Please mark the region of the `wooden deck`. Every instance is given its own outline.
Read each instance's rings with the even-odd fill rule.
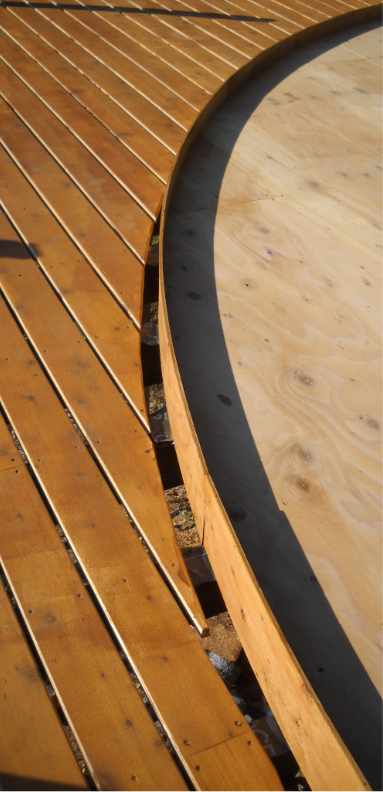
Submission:
[[[380,6],[364,0],[267,1],[261,7],[250,0],[135,3],[124,0],[117,6],[97,0],[90,4],[7,1],[0,4],[0,289],[0,561],[11,598],[1,589],[1,674],[0,769],[3,788],[87,788],[41,677],[46,676],[98,789],[280,789],[278,775],[196,639],[190,624],[203,635],[207,625],[174,534],[149,428],[142,369],[140,328],[144,311],[145,268],[154,227],[168,186],[166,207],[189,144],[213,109],[251,72],[307,39],[378,14]],[[271,706],[279,713],[281,685],[289,691],[280,724],[313,789],[364,789],[367,785],[297,664],[239,551],[231,564],[241,567],[240,583],[249,594],[255,620],[263,623],[255,652],[249,628],[238,632],[257,673],[274,646],[273,685],[266,691]],[[215,511],[211,532],[223,522],[231,560],[230,528],[199,453],[179,379],[168,330],[162,284],[161,316],[162,359],[167,398],[182,470],[202,534]],[[175,763],[136,689],[132,674],[138,679],[171,741],[180,762]],[[236,593],[222,585],[228,608],[236,612]],[[208,549],[220,579],[220,570],[208,532]]]
[[[171,202],[164,240],[165,282],[170,323],[182,380],[207,466],[250,565],[288,641],[335,726],[375,787],[380,784],[382,662],[379,637],[381,626],[381,464],[380,453],[381,357],[381,256],[381,26],[377,20],[348,28],[300,47],[251,80],[225,102],[205,126],[186,159]]]

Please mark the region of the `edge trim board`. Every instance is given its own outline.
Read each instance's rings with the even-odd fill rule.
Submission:
[[[247,561],[208,471],[189,409],[174,350],[166,304],[163,259],[163,245],[168,211],[177,178],[190,147],[208,119],[229,94],[259,69],[285,54],[297,45],[320,36],[369,19],[378,18],[381,12],[381,3],[338,14],[318,24],[314,24],[273,45],[236,72],[214,95],[202,110],[191,127],[175,162],[164,199],[160,235],[159,335],[164,388],[171,426],[180,467],[193,510],[197,528],[208,553],[216,577],[239,637],[282,730],[312,789],[329,790],[356,790],[371,789],[326,713],[282,633]]]

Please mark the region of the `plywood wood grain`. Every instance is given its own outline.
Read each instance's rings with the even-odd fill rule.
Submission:
[[[380,148],[379,116],[380,72],[374,59],[380,34],[373,22],[364,34],[371,43],[369,60],[353,52],[351,30],[312,45],[293,56],[287,56],[232,97],[206,126],[186,161],[169,209],[164,246],[164,284],[175,351],[188,404],[206,463],[247,559],[285,635],[326,710],[372,783],[378,784],[381,668],[380,643],[380,347]],[[206,493],[203,512],[195,501],[205,542],[216,561],[216,574],[234,607],[232,615],[244,644],[247,630],[230,583],[228,564],[220,554],[219,507],[209,522]],[[168,354],[164,369],[170,403],[179,385],[173,375],[166,376],[172,357]],[[356,695],[365,726],[363,736],[351,717]],[[203,469],[197,455],[195,468],[185,473],[203,488]],[[185,471],[190,466],[180,438],[176,440]],[[175,439],[180,424],[178,407],[171,418]],[[198,488],[194,481],[190,499]]]

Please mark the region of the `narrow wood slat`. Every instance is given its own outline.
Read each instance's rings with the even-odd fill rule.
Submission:
[[[100,209],[128,243],[138,235],[144,237],[158,213],[163,194],[163,183],[113,136],[64,89],[12,41],[0,31],[1,57],[14,72],[28,85],[29,92],[22,84],[3,68],[1,86],[4,97],[23,119],[25,124],[33,128],[35,133],[61,162],[74,179],[93,197]],[[37,96],[47,107],[42,106],[33,94]],[[63,128],[62,124],[66,125],[70,132]],[[80,176],[82,168],[85,175]]]
[[[69,556],[22,460],[18,469],[3,472],[0,476],[0,512],[2,527],[0,538],[0,557],[25,620],[31,631],[33,639],[97,786],[101,789],[187,789],[186,785],[165,746],[128,673]],[[0,434],[7,431],[4,422],[0,416]],[[73,774],[79,788],[84,787],[77,775]]]
[[[192,107],[159,81],[131,62],[109,44],[105,42],[91,30],[86,28],[68,14],[62,12],[56,7],[47,8],[44,0],[36,0],[33,7],[59,29],[65,33],[84,49],[118,76],[128,85],[139,92],[156,107],[163,111],[167,116],[185,129],[189,127],[195,117],[195,111]]]
[[[245,25],[259,29],[261,29],[264,34],[272,39],[280,40],[281,34],[286,34],[293,35],[302,27],[288,20],[285,16],[275,13],[275,8],[271,14],[267,7],[267,3],[261,5],[258,3],[254,4],[251,0],[227,0],[227,9],[231,8],[233,14],[244,12],[249,15],[253,15],[257,17],[268,19],[268,22],[246,22]]]
[[[250,16],[252,15],[259,18],[258,22],[245,21],[241,22],[243,26],[261,25],[266,33],[268,28],[273,30],[283,27],[285,33],[294,34],[298,26],[290,18],[288,12],[282,5],[278,6],[274,3],[273,12],[270,11],[268,0],[262,0],[262,2],[255,2],[255,0],[225,0],[223,8],[229,14],[233,15],[243,13]],[[213,8],[218,8],[217,0],[206,0]],[[269,20],[268,22],[262,22],[262,18]]]
[[[200,88],[195,82],[167,64],[161,59],[144,49],[132,39],[127,42],[125,35],[105,20],[95,11],[88,11],[86,5],[80,0],[74,0],[79,8],[68,12],[83,25],[91,30],[137,66],[141,67],[150,75],[161,81],[164,85],[197,110],[201,109],[205,104],[207,99],[207,94],[212,93],[214,88],[208,91],[204,88]]]
[[[163,24],[163,19],[159,16],[145,14],[131,13],[133,9],[136,11],[140,8],[140,3],[134,3],[129,0],[124,0],[119,5],[122,11],[126,6],[127,10],[128,18],[135,27],[139,27],[149,32],[154,36],[169,44],[174,49],[181,52],[194,62],[202,66],[213,74],[226,80],[232,73],[233,67],[238,67],[246,62],[246,58],[237,57],[236,62],[230,64],[224,59],[218,57],[206,48],[201,47],[198,42],[187,37],[172,26]]]
[[[227,30],[250,42],[258,43],[263,41],[263,33],[253,30],[246,23],[227,18],[229,19],[216,19],[217,27]],[[194,10],[207,13],[208,11],[213,12],[218,10],[218,6],[205,0],[188,0],[188,6],[192,7]],[[269,18],[273,18],[272,10],[273,2],[269,0],[264,8],[255,6],[254,12],[262,17],[264,14]],[[299,27],[305,27],[301,15],[288,12],[287,18],[290,23],[297,23]],[[222,8],[227,14],[233,14],[233,6],[225,3]],[[263,23],[265,28],[265,34],[267,31],[268,23]],[[278,14],[278,7],[276,4],[274,13]]]
[[[33,31],[52,48],[51,51],[56,50],[64,60],[64,64],[70,63],[78,76],[78,85],[81,86],[82,74],[89,82],[88,89],[92,90],[92,86],[97,86],[102,92],[101,101],[105,100],[108,107],[108,100],[122,109],[134,119],[157,140],[161,141],[173,154],[177,151],[184,137],[184,129],[180,127],[166,115],[138,92],[133,89],[64,33],[52,24],[40,13],[25,5],[21,7],[12,7],[7,9],[10,16],[15,17],[25,25],[26,30]],[[84,90],[80,88],[78,93],[81,101]],[[73,94],[77,97],[77,89],[73,89]]]
[[[0,138],[4,146],[65,229],[68,234],[92,265],[123,307],[130,313],[139,325],[141,317],[143,280],[144,268],[128,247],[120,240],[112,229],[104,222],[99,214],[40,144],[2,100],[0,100],[0,113],[1,123]],[[147,245],[150,240],[150,231],[147,235]]]
[[[34,471],[48,497],[103,608],[108,621],[116,632],[134,668],[198,790],[216,788],[199,779],[194,755],[222,743],[223,762],[227,768],[224,787],[229,790],[241,789],[250,772],[256,789],[281,789],[278,776],[262,749],[203,650],[138,538],[131,529],[120,507],[70,422],[4,303],[0,300],[0,388],[1,400],[22,443]],[[253,742],[245,765],[242,751],[237,752],[234,736],[244,735]],[[205,757],[204,772],[211,777],[216,765],[215,752]],[[85,595],[78,603],[83,606]]]
[[[206,102],[209,94],[173,69],[131,41],[127,47],[126,37],[101,19],[92,11],[87,10],[85,5],[75,0],[78,9],[67,9],[64,13],[70,16],[82,26],[95,34],[111,48],[109,59],[112,64],[115,59],[114,53],[119,53],[125,60],[129,69],[133,65],[143,69],[147,78],[152,77],[160,82],[182,100],[196,110],[201,109]]]
[[[177,542],[173,525],[163,491],[155,454],[151,440],[79,332],[33,260],[8,256],[1,261],[0,285],[22,324],[25,332],[35,346],[47,370],[97,457],[151,548],[161,568],[201,632],[207,631],[207,625]],[[0,219],[0,237],[16,243],[19,239],[3,215]]]
[[[215,38],[221,43],[231,48],[237,53],[245,55],[250,58],[255,57],[261,51],[259,47],[240,37],[235,32],[217,24],[214,24],[216,20],[210,20],[202,16],[194,16],[189,19],[191,24],[205,33]],[[195,11],[201,10],[188,3],[181,3],[180,0],[176,0],[171,4],[172,9],[179,11],[184,19],[188,22],[188,14],[188,10]]]
[[[192,57],[185,56],[182,52],[172,47],[160,37],[145,29],[134,24],[128,15],[115,11],[115,6],[111,3],[105,3],[100,0],[91,3],[93,13],[124,34],[130,41],[137,42],[143,49],[162,61],[208,93],[212,93],[219,88],[225,78],[229,77],[232,72],[223,65],[219,70],[225,73],[216,75],[201,64],[194,61]]]
[[[8,35],[67,91],[88,110],[130,151],[137,157],[165,183],[174,161],[174,156],[168,149],[97,88],[89,85],[89,81],[37,36],[16,18],[0,8],[0,24],[2,29]],[[145,179],[142,186],[136,176],[136,188],[140,190],[148,185]],[[150,196],[143,196],[143,200],[148,199],[149,204],[159,200],[158,193],[154,195],[154,201],[150,201]],[[130,189],[134,188],[133,183],[129,182]]]
[[[238,47],[240,41],[247,38],[248,43],[253,43],[253,38],[256,45],[257,34],[259,37],[259,43],[262,43],[264,37],[262,33],[253,32],[251,28],[248,29],[248,34],[246,37],[246,26],[241,22],[229,17],[234,15],[238,15],[240,12],[234,8],[227,9],[225,0],[222,0],[218,8],[211,6],[205,2],[200,2],[194,9],[194,4],[186,3],[181,1],[176,9],[182,12],[184,9],[186,16],[188,8],[201,14],[201,19],[205,18],[209,24],[208,28],[215,33],[220,32],[221,28],[226,29],[226,23],[229,22],[229,32],[236,35],[238,40]],[[200,24],[200,19],[193,15],[192,19],[194,24]],[[209,14],[213,15],[211,19],[206,19]],[[225,15],[228,15],[226,20]]]
[[[179,16],[165,15],[161,12],[165,10],[173,11],[173,3],[169,0],[162,2],[158,0],[154,0],[151,4],[152,13],[149,20],[154,20],[159,23],[164,27],[177,32],[185,38],[186,42],[197,43],[200,47],[221,59],[227,64],[239,67],[243,65],[249,58],[235,51],[206,32],[194,26],[191,21]],[[133,7],[140,8],[145,8],[145,0],[130,0]]]
[[[311,23],[326,21],[329,17],[329,15],[317,9],[319,7],[311,8],[304,3],[300,3],[295,0],[267,0],[266,8],[275,9],[276,14],[280,9],[280,13],[286,14],[292,20],[294,20],[306,27]]]
[[[127,318],[124,312],[66,234],[42,201],[4,150],[0,146],[0,202],[26,245],[30,247],[44,272],[77,322],[123,392],[148,427],[141,366],[140,345],[141,337],[139,332]]]
[[[20,785],[14,788],[38,788],[63,789],[88,789],[87,785],[68,742],[61,724],[4,588],[0,582],[0,782],[3,789],[11,789],[14,782]],[[19,456],[17,469],[23,464],[0,417],[0,448],[7,449],[7,453]],[[0,475],[0,490],[9,479],[13,482],[16,476],[13,470]]]

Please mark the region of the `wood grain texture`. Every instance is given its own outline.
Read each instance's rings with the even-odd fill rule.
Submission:
[[[0,99],[0,114],[2,123],[1,140],[5,149],[48,206],[50,210],[117,299],[139,325],[141,321],[143,281],[143,267],[140,261],[108,225],[93,206],[36,139],[4,102]],[[150,240],[150,232],[148,227],[147,246]],[[142,253],[146,247],[143,243]]]
[[[25,25],[27,30],[32,30],[44,40],[52,49],[57,51],[66,62],[71,64],[77,70],[78,76],[82,75],[90,81],[89,87],[96,85],[110,101],[123,109],[156,139],[160,141],[174,154],[184,137],[184,130],[154,105],[115,74],[50,22],[43,16],[44,6],[39,13],[26,6],[8,8],[8,11]],[[72,90],[73,95],[83,95],[78,89],[81,84],[81,78],[76,90]],[[28,47],[33,46],[33,42],[27,35]],[[44,67],[48,65],[45,60]]]
[[[77,433],[5,305],[0,301],[0,389],[2,402],[22,443],[33,470],[65,532],[111,628],[117,636],[148,696],[197,788],[205,789],[195,768],[194,754],[221,744],[224,758],[235,735],[253,738],[253,734],[196,638],[163,580],[156,569]],[[227,789],[235,790],[245,784],[250,771],[255,783],[266,789],[280,789],[280,783],[269,760],[265,763],[256,740],[249,754],[247,767],[242,768],[236,761],[226,772]],[[214,774],[215,755],[214,750],[203,763],[208,778]],[[23,563],[25,548],[17,553],[18,563]],[[73,703],[73,697],[64,695],[63,705]],[[147,789],[156,789],[155,782],[148,781]],[[108,739],[114,739],[113,734],[116,725],[108,733]],[[81,640],[73,630],[72,641]],[[115,663],[122,664],[114,649]],[[97,738],[103,735],[97,724]],[[83,585],[75,572],[77,585]],[[35,591],[39,595],[39,586],[36,580]],[[81,663],[81,651],[75,665]],[[8,473],[16,477],[13,467]],[[167,781],[160,778],[160,786]],[[41,547],[43,553],[47,540]]]
[[[141,337],[139,332],[71,241],[45,205],[4,150],[0,148],[0,204],[48,279],[104,363],[133,408],[148,428],[148,422],[141,366],[140,347]],[[21,255],[29,256],[15,237],[9,244],[15,244]],[[3,241],[4,254],[6,249]]]
[[[199,108],[209,95],[165,65],[161,66],[160,62],[154,66],[155,58],[152,62],[150,57],[129,58],[125,54],[127,50],[123,35],[117,31],[114,35],[109,26],[84,8],[58,15],[54,6],[43,14],[78,43],[93,54],[113,71],[135,88],[159,108],[163,110],[179,124],[188,126],[194,119],[196,109],[194,103]],[[188,95],[184,100],[182,87],[188,86]]]
[[[72,751],[31,652],[28,646],[3,585],[0,586],[0,660],[1,664],[0,685],[0,748],[1,752],[0,767],[0,778],[3,788],[16,777],[20,784],[32,781],[64,789],[88,789],[87,785]],[[15,454],[15,448],[7,432],[2,425],[0,429],[0,445],[3,449],[9,442],[9,453]]]
[[[166,181],[167,175],[173,164],[173,156],[154,136],[150,134],[131,117],[100,91],[90,86],[88,80],[66,62],[44,42],[35,35],[19,20],[2,9],[0,23],[3,30],[64,88],[88,110],[133,154],[163,181]],[[154,180],[144,178],[148,175],[145,170],[138,170],[136,175],[133,169],[133,180],[129,177],[129,190],[134,192],[134,185],[141,204],[150,206],[161,199],[163,193],[157,194],[158,186]],[[45,101],[45,90],[38,95]],[[155,189],[154,193],[145,192],[149,189]],[[54,112],[57,105],[53,104],[52,108]],[[23,18],[29,18],[24,12]]]
[[[0,558],[35,644],[98,789],[145,789],[158,787],[165,789],[187,789],[185,784],[138,693],[93,603],[77,572],[22,460],[18,468],[5,471],[0,475],[1,519]],[[27,774],[21,764],[20,757],[18,766],[20,775]],[[2,434],[7,431],[2,419]],[[104,735],[100,741],[100,727]]]
[[[307,209],[307,201],[314,203],[311,192],[325,192],[317,189],[316,183],[309,185],[310,180],[316,181],[310,172],[312,165],[307,155],[310,139],[306,129],[306,135],[297,136],[295,157],[305,158],[304,182],[301,180],[299,186],[301,189],[290,189],[300,180],[289,158],[289,150],[284,137],[287,134],[289,144],[296,133],[290,133],[288,112],[286,117],[286,108],[294,102],[295,91],[287,91],[277,123],[273,122],[273,138],[270,137],[270,121],[263,127],[257,118],[252,128],[248,128],[247,153],[242,160],[239,156],[233,158],[233,145],[245,121],[248,121],[250,115],[243,90],[240,104],[237,104],[231,116],[229,111],[225,114],[225,105],[220,114],[215,128],[213,122],[204,128],[203,139],[194,147],[203,157],[186,160],[184,190],[181,182],[177,188],[175,175],[168,191],[170,197],[174,188],[174,204],[171,206],[169,198],[165,201],[165,213],[169,213],[167,227],[169,229],[169,240],[173,234],[173,246],[165,247],[165,262],[168,253],[173,278],[165,279],[166,299],[174,306],[175,316],[178,310],[183,314],[183,322],[177,322],[172,327],[173,338],[176,336],[175,346],[182,370],[182,381],[186,389],[186,398],[192,407],[192,414],[205,457],[211,470],[211,462],[216,455],[217,463],[215,469],[220,471],[221,494],[230,513],[239,537],[247,555],[252,552],[258,562],[255,568],[264,590],[273,578],[278,580],[283,564],[270,563],[269,567],[262,562],[263,554],[277,551],[278,544],[270,543],[267,533],[253,547],[249,544],[249,533],[246,536],[245,526],[258,509],[264,522],[269,511],[267,485],[260,482],[260,491],[253,491],[251,506],[249,500],[248,509],[242,503],[244,492],[252,492],[260,461],[253,460],[247,465],[240,452],[237,456],[238,432],[242,432],[240,420],[236,417],[236,411],[247,409],[262,409],[266,398],[260,394],[255,401],[251,384],[248,384],[245,371],[242,375],[244,386],[241,396],[233,389],[225,390],[225,371],[219,371],[220,354],[224,358],[226,354],[229,365],[241,371],[241,365],[254,366],[259,381],[263,376],[269,359],[270,344],[274,342],[270,338],[272,328],[278,327],[279,320],[282,323],[284,313],[275,311],[271,325],[262,326],[258,332],[257,340],[250,335],[251,323],[255,320],[247,312],[246,301],[249,300],[249,293],[259,297],[263,313],[266,305],[278,299],[277,295],[281,295],[279,304],[286,310],[284,294],[287,287],[288,302],[290,301],[294,271],[291,271],[291,265],[298,257],[296,252],[293,254],[293,246],[296,245],[297,231],[295,225],[292,231],[292,222],[304,230],[306,245],[310,246],[310,251],[302,249],[299,258],[316,255],[320,256],[317,250],[325,240],[329,248],[337,251],[336,257],[344,244],[343,270],[341,270],[349,278],[349,270],[345,267],[347,262],[355,261],[362,250],[362,226],[367,216],[369,217],[367,236],[370,244],[375,245],[375,240],[370,237],[370,229],[374,237],[375,229],[372,228],[376,221],[376,210],[373,212],[374,194],[366,198],[366,207],[361,207],[362,219],[357,217],[358,200],[354,198],[351,191],[336,187],[334,179],[327,189],[326,170],[329,171],[331,154],[327,151],[321,162],[321,182],[317,179],[318,185],[326,183],[326,197],[329,195],[330,202],[326,209],[324,197],[316,199],[315,209],[311,206]],[[362,680],[363,693],[361,703],[367,721],[371,716],[373,723],[376,716],[374,713],[377,700],[372,686],[359,661],[359,666],[354,646],[359,650],[363,647],[364,657],[370,665],[370,672],[374,681],[377,679],[378,663],[377,663],[376,626],[371,628],[366,625],[379,613],[373,606],[373,613],[369,614],[368,597],[365,597],[366,606],[361,624],[357,621],[352,627],[350,620],[352,611],[347,606],[343,591],[340,592],[333,576],[329,575],[325,598],[321,606],[317,594],[310,593],[314,580],[316,586],[318,578],[313,572],[312,581],[309,572],[305,583],[301,577],[303,601],[306,594],[311,600],[317,598],[317,607],[322,608],[323,614],[311,623],[328,630],[331,623],[330,610],[326,621],[326,608],[328,609],[328,596],[332,602],[337,596],[341,607],[344,608],[344,620],[342,624],[347,639],[338,647],[336,635],[338,628],[336,621],[329,630],[336,642],[329,643],[332,648],[326,657],[326,666],[331,667],[331,650],[349,656],[348,669],[351,696],[359,673],[359,680]],[[183,474],[186,480],[193,480],[190,495],[201,533],[208,543],[208,509],[206,492],[204,498],[205,462],[201,454],[200,457],[194,433],[187,433],[187,423],[190,425],[189,413],[185,407],[185,397],[177,374],[169,337],[169,327],[166,321],[165,292],[161,291],[160,340],[166,356],[162,364],[170,419]],[[263,661],[258,654],[258,660],[255,646],[252,646],[251,631],[240,614],[255,605],[246,599],[247,608],[238,607],[241,601],[230,584],[230,571],[228,567],[231,550],[226,546],[226,557],[218,551],[226,531],[235,545],[235,538],[227,522],[227,529],[220,522],[220,510],[215,503],[213,523],[216,539],[208,545],[213,557],[213,568],[229,603],[233,605],[231,613],[240,636],[250,656],[254,658],[254,667],[257,668]],[[374,764],[378,755],[377,743],[374,742],[373,726],[370,726],[369,735],[362,742],[358,731],[351,728],[351,709],[342,721],[337,718],[348,742],[351,744],[355,756],[358,756],[373,783],[378,783]],[[291,197],[291,214],[287,233],[283,231],[283,239],[290,239],[291,248],[286,252],[286,279],[282,282],[277,256],[285,254],[275,245],[276,237],[262,213],[272,212],[274,203],[278,201],[278,208],[274,209],[280,213],[282,200],[280,196],[285,193],[284,204],[290,206]],[[337,689],[339,680],[344,686],[345,682],[340,680],[347,676],[343,667],[333,678],[335,688],[326,696],[325,693],[326,680],[331,678],[330,674],[324,677],[325,651],[319,661],[317,656],[309,676],[311,682],[318,686],[319,697],[325,700],[327,710],[335,720],[337,714],[335,700],[338,701],[341,687]],[[291,601],[291,612],[295,613],[294,619],[295,641],[304,622],[304,607],[300,617],[296,606],[298,600],[296,583],[294,596],[286,592],[269,600],[288,638],[287,624],[288,602]],[[215,294],[216,285],[213,267],[208,266],[213,261],[213,255],[221,255],[225,261],[225,276],[228,284],[222,287],[222,307],[220,317],[215,325],[215,316],[218,313]],[[376,566],[375,556],[372,558],[376,544],[370,531],[364,545],[365,559],[361,561],[362,567],[365,569],[365,578],[358,591],[371,594],[372,575],[367,571],[370,560],[373,566]],[[364,456],[364,463],[367,464],[366,473],[371,483],[368,485],[368,497],[365,505],[374,519],[377,506],[374,481],[380,472],[373,472],[375,463],[369,452]],[[300,515],[304,507],[306,477],[300,470],[289,484],[290,504],[293,499],[297,502],[297,508]],[[321,146],[326,123],[324,108],[318,109],[314,116],[307,106],[307,100],[300,111],[308,124],[319,120],[320,137],[318,136],[318,143],[314,137],[314,145]],[[271,153],[270,164],[275,175],[274,181],[258,178],[258,170],[254,176],[253,162],[257,162],[258,146],[261,150],[259,162],[262,162],[262,154],[265,153],[265,158]],[[303,744],[297,732],[295,720],[292,724],[285,724],[289,732],[288,742],[300,753],[301,764],[307,761],[304,755],[308,745]],[[340,540],[338,547],[334,541],[330,542],[331,551],[338,555],[339,564],[347,547],[348,556],[353,554],[356,563],[360,561],[356,545],[349,545],[349,537],[343,540],[343,547]],[[352,78],[356,90],[354,96],[358,94],[365,75],[370,88],[370,100],[376,93],[376,82],[361,64],[363,74],[353,73]],[[370,155],[367,141],[362,140],[370,135],[367,107],[362,94],[362,107],[357,112],[360,116],[363,131],[361,136],[361,146]],[[350,364],[355,363],[364,342],[357,340],[360,331],[355,326],[346,351],[351,356]],[[330,221],[330,217],[334,218],[334,211],[339,210],[343,218],[346,216],[349,206],[351,214],[347,230],[337,229],[334,220]],[[326,783],[331,786],[334,782],[328,778],[335,768],[329,766],[318,769],[328,779],[311,776],[313,786]],[[252,282],[247,270],[254,258],[262,256],[259,276]],[[268,267],[275,269],[275,281],[267,294],[263,290],[266,286],[264,274]],[[329,129],[333,135],[339,113],[335,104],[329,107]],[[254,97],[252,97],[253,108],[269,93],[267,88],[260,86],[257,94],[255,81]],[[282,175],[284,165],[286,178],[282,189],[276,190],[277,178],[276,165],[282,163]],[[252,358],[238,355],[238,343],[240,343],[239,349],[259,349],[256,365]],[[378,337],[373,321],[367,318],[368,336],[367,339],[375,345]],[[322,456],[319,477],[323,477],[324,470],[327,473],[326,482],[334,480],[334,468],[327,469]],[[293,543],[290,540],[284,548],[283,542],[279,552],[285,553],[285,564],[289,562],[289,553],[294,552],[295,537]],[[322,541],[322,551],[318,552],[318,569],[319,569],[319,556],[325,547],[322,526],[320,531],[313,530],[310,534],[315,541]],[[340,757],[345,747],[335,741],[325,749]],[[297,459],[289,457],[289,464],[299,466],[298,457],[302,458],[303,466],[313,461],[301,450],[301,457],[298,455]],[[223,345],[217,338],[222,334],[221,325],[233,327],[232,336],[228,334]],[[315,73],[315,89],[307,92],[317,95],[322,90],[322,101],[325,101],[326,86],[322,89]],[[274,475],[279,477],[279,481],[285,472],[281,465],[281,459],[275,460]],[[274,385],[269,394],[273,397],[275,392],[274,410],[279,406],[280,396],[278,386]],[[259,436],[266,437],[265,415],[257,419],[259,427]],[[345,563],[345,572],[349,585],[359,587],[354,574],[350,573]],[[227,194],[220,192],[224,171],[228,163],[228,179],[224,183],[228,190]],[[246,248],[245,260],[235,269],[239,249]],[[271,701],[275,697],[273,708],[276,713],[278,709],[276,690],[271,689],[268,694]],[[311,528],[314,515],[318,513],[315,506],[308,509],[311,512],[306,525]],[[284,659],[282,650],[279,653],[279,661],[286,671],[291,660]],[[230,309],[231,294],[234,293],[233,300],[238,299],[238,308],[235,314]],[[203,394],[203,400],[193,400],[193,382],[198,383],[195,393]],[[242,565],[237,571],[241,583],[248,573]],[[320,510],[321,490],[313,487],[312,495],[318,495],[317,508]],[[319,707],[315,719],[319,731],[323,710]],[[231,501],[228,493],[236,488],[241,495]],[[328,431],[335,449],[334,421]],[[272,510],[275,512],[277,526],[279,501],[274,499]],[[250,224],[245,222],[242,228],[238,220],[241,216],[252,218]],[[351,279],[348,290],[360,292],[360,288]],[[281,74],[286,77],[286,67],[288,71],[288,62],[282,59]],[[313,223],[318,224],[318,239],[312,239]],[[294,416],[299,415],[302,402],[294,404]],[[318,767],[314,768],[310,759],[311,766],[307,771],[308,774],[316,774]],[[330,287],[320,291],[322,303]],[[325,403],[325,393],[318,394],[318,401]],[[296,322],[298,321],[298,305],[292,313]],[[270,90],[275,85],[277,78],[270,77]],[[354,312],[350,302],[347,316],[351,318]],[[374,346],[370,358],[368,352],[366,362],[369,358],[374,366]],[[339,515],[338,493],[333,494]],[[299,660],[304,662],[304,652],[298,651]],[[237,168],[242,178],[236,182],[235,175]],[[376,416],[367,414],[375,427]],[[232,358],[230,344],[234,350],[234,336],[237,344]],[[332,376],[338,376],[338,367],[333,368]],[[236,241],[230,242],[230,227]],[[277,436],[282,430],[281,441],[283,437],[283,429],[276,427]],[[193,339],[188,334],[188,329],[193,327]],[[299,275],[301,292],[303,269]],[[305,399],[308,388],[304,382],[301,387],[305,389]],[[307,342],[311,343],[311,352],[313,339],[308,335]],[[282,141],[279,151],[277,133]],[[353,497],[360,498],[360,487],[357,496],[355,489]],[[360,627],[367,628],[363,638]],[[328,82],[332,79],[333,64],[331,64],[331,76],[328,77]],[[226,147],[220,141],[232,141]],[[345,80],[346,66],[340,80]],[[308,322],[314,318],[310,309]],[[304,368],[294,366],[299,374]],[[322,577],[327,571],[322,567],[320,571]],[[339,779],[343,778],[344,768],[339,773]],[[239,334],[244,327],[243,342]],[[303,531],[304,522],[299,522],[300,530]],[[235,126],[231,130],[229,116]],[[331,510],[326,510],[327,522]],[[365,477],[362,486],[366,487],[367,479]],[[282,534],[279,531],[279,543],[282,541]],[[300,338],[306,338],[302,332],[298,334]],[[341,109],[347,100],[341,100]],[[337,397],[334,404],[339,405],[339,398]],[[339,337],[334,333],[331,337],[335,339]],[[289,399],[293,395],[289,387]],[[258,523],[258,532],[261,530],[261,523]],[[291,641],[294,648],[294,632]],[[355,783],[361,783],[355,775]],[[337,138],[333,145],[339,145]],[[233,223],[231,224],[229,218],[233,216]],[[194,447],[190,452],[188,444]],[[286,508],[282,502],[279,508]],[[253,217],[260,219],[254,223]],[[206,223],[202,217],[210,219]],[[349,456],[349,448],[344,456]],[[290,332],[287,339],[292,340]],[[296,703],[302,695],[298,694]],[[352,176],[357,180],[355,171]],[[295,573],[298,574],[299,562]],[[315,45],[312,57],[315,57]],[[372,302],[368,300],[368,304],[372,307]],[[359,448],[360,438],[356,442]],[[256,493],[257,502],[253,502]],[[344,780],[337,783],[349,783]],[[214,218],[218,208],[217,219]],[[308,419],[311,424],[313,416]],[[265,640],[264,651],[267,652]],[[364,692],[367,700],[363,700]],[[281,714],[279,721],[282,726]]]
[[[135,157],[91,115],[63,89],[38,65],[4,34],[0,32],[2,58],[8,66],[1,65],[1,90],[3,96],[35,134],[63,165],[106,216],[109,221],[127,242],[134,232],[145,238],[145,229],[157,215],[162,196],[163,183]],[[100,190],[99,184],[103,184],[104,192]]]
[[[377,12],[367,0],[290,0],[263,2],[262,6],[243,0],[142,3],[124,0],[123,15],[109,3],[97,1],[93,10],[79,2],[60,7],[37,0],[32,7],[22,3],[0,9],[3,154],[2,204],[20,236],[16,236],[3,217],[1,235],[9,241],[0,263],[2,288],[21,327],[17,327],[3,301],[0,305],[0,398],[23,444],[37,482],[64,528],[108,626],[118,638],[168,732],[194,786],[201,789],[280,788],[279,779],[202,650],[103,476],[129,509],[133,502],[146,529],[159,540],[157,558],[177,585],[183,605],[202,630],[206,625],[176,545],[150,441],[116,388],[109,374],[140,413],[141,373],[137,368],[138,330],[122,319],[127,311],[138,328],[141,321],[143,269],[152,230],[172,166],[171,190],[188,146],[214,109],[253,70],[280,56],[305,38]],[[269,678],[272,704],[312,783],[326,789],[331,783],[361,789],[365,783],[314,696],[251,573],[209,477],[184,399],[162,302],[161,336],[165,338],[164,362],[170,390],[169,408],[176,417],[176,435],[200,533],[209,548],[241,638],[257,672]],[[9,525],[1,538],[24,612],[28,596],[63,601],[67,614],[81,613],[82,597],[73,609],[69,584],[63,600],[55,596],[61,581],[67,580],[67,557],[25,468],[19,480],[13,451],[0,441],[0,469],[10,492],[21,481],[6,505]],[[114,786],[155,788],[174,783],[151,760],[144,768],[144,753],[136,755],[143,769],[137,779],[124,777],[131,767],[118,754],[121,726],[113,705],[105,720],[107,740],[98,754],[103,729],[89,731],[79,710],[82,694],[67,689],[67,676],[89,663],[85,640],[75,620],[56,679],[65,693],[61,703],[75,712],[92,757],[91,766],[99,786],[107,786],[100,763],[119,776]],[[227,173],[230,208],[243,198],[255,202],[269,224],[268,206],[276,196],[275,182],[259,183],[238,161]],[[14,517],[27,492],[25,511],[46,548],[39,553],[44,565],[53,553],[55,576],[36,579],[36,548]],[[288,235],[297,213],[308,229],[315,211],[328,226],[324,198],[315,187],[308,209],[296,183]],[[226,155],[224,146],[219,159],[209,157],[213,173],[207,194],[199,194],[199,174],[195,171],[189,203],[215,210],[217,178]],[[38,634],[41,645],[56,647],[57,631],[50,625]],[[88,449],[63,409],[52,382],[90,444]],[[353,238],[364,244],[356,203],[353,207]],[[20,240],[32,246],[43,273],[28,256]],[[344,62],[333,76],[337,91],[342,89]],[[103,648],[102,629],[93,635],[98,657]],[[373,199],[366,197],[364,218],[373,219]],[[47,379],[31,351],[34,347],[51,380]],[[339,195],[331,183],[333,202],[351,203]],[[122,667],[114,647],[107,662]],[[125,697],[113,688],[117,708],[124,705]],[[219,209],[230,224],[229,204]],[[73,318],[86,336],[92,350],[74,326]],[[96,677],[92,695],[105,684]],[[212,538],[218,527],[222,534],[217,545]],[[139,737],[144,746],[147,734],[145,724]],[[102,710],[107,697],[95,702]],[[93,706],[89,696],[83,713]],[[197,307],[195,295],[188,302]]]
[[[1,264],[0,285],[55,384],[107,475],[144,536],[162,569],[201,632],[205,631],[207,626],[179,547],[163,490],[152,441],[134,413],[127,404],[54,293],[32,258],[20,258],[15,245],[7,246]],[[3,215],[0,219],[1,237],[16,244],[19,239]]]

